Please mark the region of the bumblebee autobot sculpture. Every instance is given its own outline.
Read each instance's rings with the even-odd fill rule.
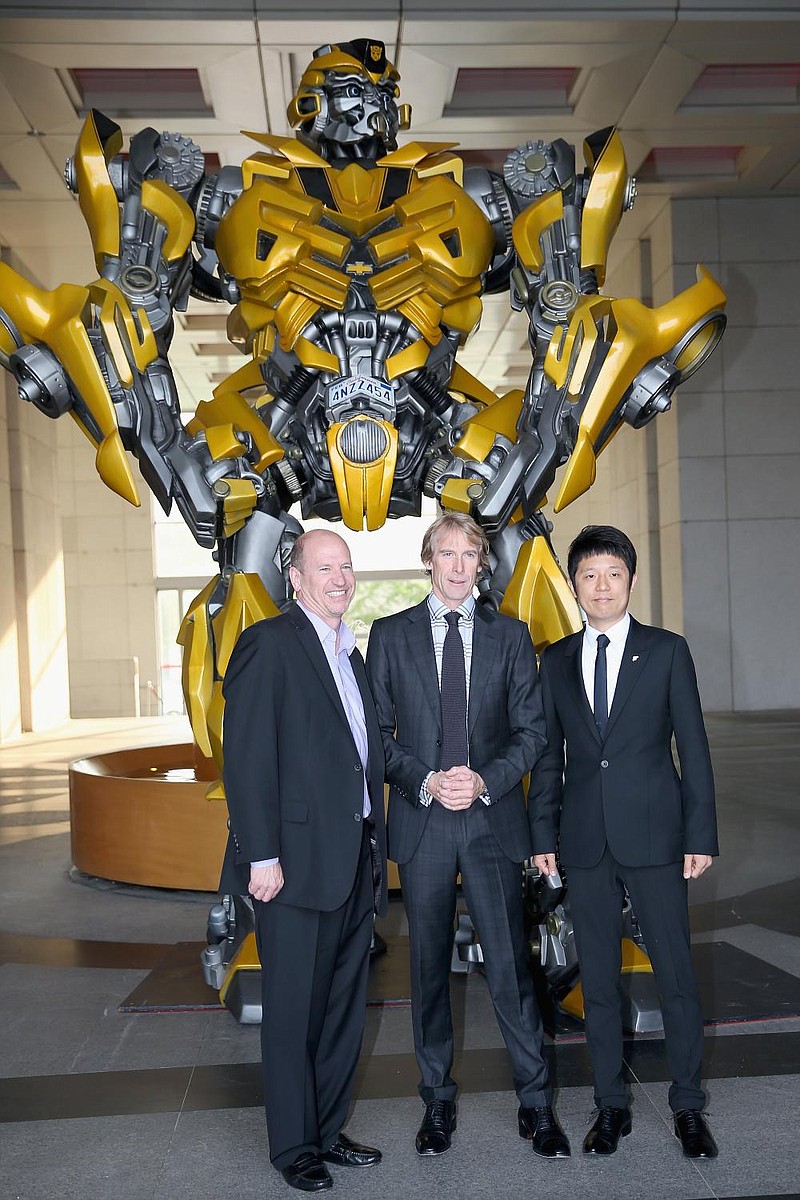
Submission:
[[[222,679],[236,639],[246,625],[277,613],[290,596],[287,559],[301,526],[290,510],[374,531],[390,519],[419,513],[422,495],[435,497],[443,508],[471,513],[490,538],[490,568],[480,583],[480,601],[527,621],[538,649],[578,627],[579,611],[552,551],[544,505],[559,468],[564,467],[552,508],[557,513],[593,484],[597,457],[625,423],[640,428],[670,405],[671,394],[710,354],[724,330],[724,292],[700,266],[697,283],[660,308],[601,294],[612,235],[635,195],[619,135],[609,127],[585,140],[583,171],[566,141],[529,141],[509,153],[501,173],[465,166],[449,144],[396,140],[410,122],[409,106],[399,104],[398,73],[378,41],[364,39],[318,49],[287,110],[294,137],[250,133],[259,148],[241,164],[208,174],[200,148],[182,134],[145,129],[132,138],[125,158],[120,128],[98,111],[90,112],[65,171],[90,231],[98,278],[87,286],[66,285],[44,292],[0,263],[0,355],[17,380],[20,396],[52,418],[69,413],[96,449],[96,468],[107,486],[135,505],[140,500],[126,451],[136,457],[143,480],[168,512],[174,500],[198,542],[212,549],[220,571],[189,607],[181,628],[184,691],[196,741],[204,753],[222,763]],[[227,334],[246,360],[184,424],[168,357],[176,311],[185,310],[190,295],[231,305]],[[527,319],[532,364],[526,387],[498,397],[458,363],[457,352],[480,322],[483,294],[503,291]]]

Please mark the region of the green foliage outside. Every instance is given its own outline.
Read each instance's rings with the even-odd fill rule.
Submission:
[[[429,588],[428,578],[422,576],[418,579],[370,580],[358,582],[355,597],[345,616],[345,621],[356,635],[360,644],[366,641],[372,622],[380,617],[392,614],[418,603],[428,594]]]

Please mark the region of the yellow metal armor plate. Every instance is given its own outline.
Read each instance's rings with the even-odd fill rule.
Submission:
[[[345,421],[333,424],[327,433],[327,446],[343,519],[348,528],[360,531],[366,518],[366,529],[373,530],[380,528],[386,521],[397,457],[398,431],[392,423],[364,414],[360,414]]]

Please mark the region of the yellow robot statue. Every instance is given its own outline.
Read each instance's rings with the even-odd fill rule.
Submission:
[[[220,571],[191,605],[181,628],[186,703],[198,746],[221,765],[222,679],[236,638],[249,623],[277,612],[290,596],[287,559],[301,526],[290,510],[372,530],[393,518],[419,513],[423,494],[475,517],[491,540],[490,570],[480,584],[481,601],[526,620],[538,649],[578,627],[579,613],[551,548],[543,507],[559,467],[565,467],[552,508],[557,513],[593,484],[597,457],[624,424],[640,427],[669,406],[672,393],[710,354],[724,330],[724,292],[702,267],[697,283],[660,308],[600,294],[613,232],[635,196],[619,135],[609,127],[585,139],[583,171],[566,141],[528,141],[509,154],[501,174],[465,167],[449,143],[396,142],[411,120],[382,42],[364,39],[318,49],[287,111],[296,137],[249,133],[258,148],[240,165],[207,175],[201,149],[185,136],[147,129],[132,137],[126,160],[119,128],[99,112],[90,112],[65,172],[90,230],[98,274],[95,282],[42,291],[0,263],[0,361],[17,376],[20,396],[53,418],[69,413],[96,449],[96,468],[107,485],[133,504],[140,501],[127,454],[138,459],[140,474],[166,511],[175,502],[199,543],[213,549]],[[185,308],[190,294],[231,306],[227,332],[246,360],[184,424],[168,357],[175,311]],[[457,352],[481,320],[482,294],[503,291],[528,318],[532,363],[527,387],[498,397],[458,363]]]

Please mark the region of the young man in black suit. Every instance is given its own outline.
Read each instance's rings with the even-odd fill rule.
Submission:
[[[542,1051],[542,1025],[532,986],[523,926],[521,863],[532,854],[522,781],[541,753],[545,737],[535,655],[526,625],[475,603],[473,588],[487,561],[488,544],[482,529],[466,514],[450,513],[433,522],[423,541],[422,560],[431,577],[431,594],[420,605],[373,623],[366,665],[383,736],[390,790],[388,813],[389,854],[397,862],[409,924],[412,984],[412,1020],[425,1114],[415,1142],[419,1155],[435,1155],[448,1150],[456,1123],[456,1082],[452,1079],[453,1039],[449,987],[458,873],[482,947],[488,986],[512,1064],[519,1102],[518,1128],[537,1154],[549,1158],[569,1156],[569,1146],[551,1108],[552,1092]]]
[[[298,602],[280,615],[247,628],[237,642],[225,677],[224,776],[231,830],[220,889],[252,895],[262,976],[262,1051],[264,1092],[271,1161],[292,1188],[314,1192],[333,1186],[327,1166],[364,1167],[380,1162],[380,1151],[354,1143],[343,1133],[363,1031],[369,954],[375,905],[386,911],[380,880],[385,877],[384,764],[381,737],[362,659],[342,618],[356,590],[349,550],[337,533],[315,529],[296,539],[289,572]]]
[[[636,552],[628,536],[611,526],[586,527],[569,547],[568,572],[575,595],[588,620],[584,630],[559,641],[544,652],[540,670],[549,743],[532,777],[529,808],[536,865],[547,875],[556,870],[556,849],[566,874],[585,1004],[586,1035],[593,1068],[597,1116],[583,1144],[586,1154],[609,1155],[632,1128],[624,1069],[620,989],[623,890],[627,889],[648,949],[661,995],[667,1060],[673,1079],[669,1094],[676,1133],[688,1158],[712,1158],[718,1151],[702,1112],[706,1097],[700,1085],[703,1025],[691,955],[687,895],[689,879],[700,877],[718,853],[713,776],[693,662],[685,639],[668,631],[640,624],[627,613],[630,594],[636,580]],[[680,763],[679,775],[671,756],[673,735]]]

